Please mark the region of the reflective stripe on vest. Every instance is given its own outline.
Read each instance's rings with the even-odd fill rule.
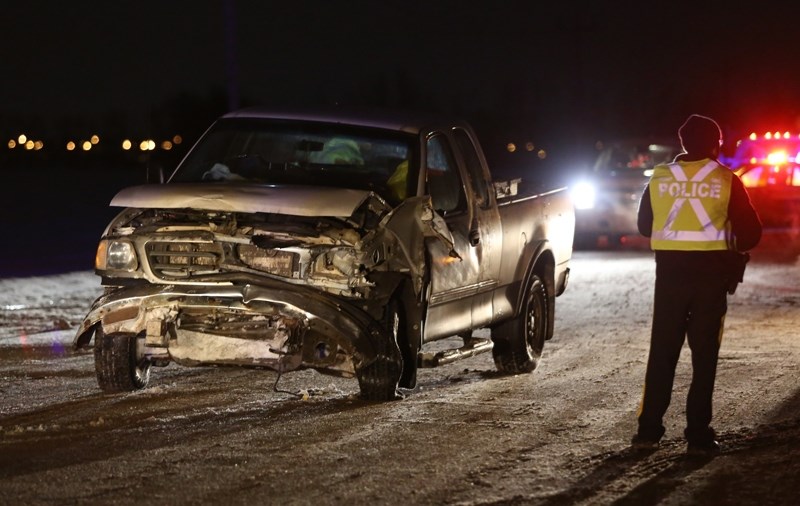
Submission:
[[[730,193],[730,172],[716,170],[720,165],[713,160],[707,162],[690,179],[683,167],[691,167],[692,162],[678,163],[657,167],[650,182],[651,201],[654,214],[654,224],[651,242],[652,249],[671,250],[727,250],[728,234],[726,229],[727,209]],[[687,214],[687,208],[692,214]]]

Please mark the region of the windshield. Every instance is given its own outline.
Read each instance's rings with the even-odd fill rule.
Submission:
[[[408,187],[417,171],[414,149],[416,136],[393,131],[305,121],[230,118],[218,121],[193,149],[171,177],[169,182],[251,182],[261,184],[291,184],[327,186],[374,191],[390,202],[395,203],[415,191]]]
[[[671,163],[680,151],[676,146],[666,144],[644,143],[630,143],[628,144],[616,144],[609,147],[599,154],[595,167],[595,171],[602,172],[610,172],[614,175],[650,175],[643,173],[660,164]]]

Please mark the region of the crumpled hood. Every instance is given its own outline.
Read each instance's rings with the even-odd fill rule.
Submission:
[[[217,211],[253,213],[257,212],[310,217],[320,216],[337,217],[350,217],[371,196],[378,197],[368,191],[315,186],[275,186],[246,184],[216,183],[167,183],[135,186],[123,189],[112,199],[110,206],[145,208],[186,208]]]

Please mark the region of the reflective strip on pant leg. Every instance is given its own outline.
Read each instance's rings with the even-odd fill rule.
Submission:
[[[637,411],[636,415],[637,419],[640,417],[643,411],[646,391],[646,382],[643,384],[641,398]]]

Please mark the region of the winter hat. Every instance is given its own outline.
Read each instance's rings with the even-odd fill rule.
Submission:
[[[718,149],[722,143],[722,133],[718,124],[712,119],[708,117],[692,113],[679,129],[678,133],[682,146],[687,153],[711,153]]]

